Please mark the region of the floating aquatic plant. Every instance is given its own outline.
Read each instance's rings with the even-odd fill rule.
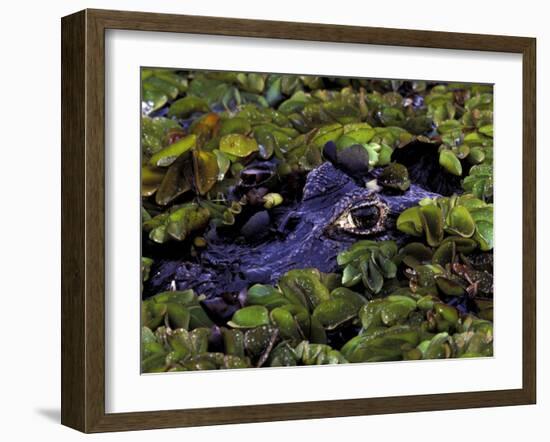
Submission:
[[[491,250],[493,246],[493,206],[469,194],[461,196],[443,197],[435,199],[423,199],[419,205],[405,210],[399,215],[396,225],[399,230],[410,235],[419,237],[424,236],[427,244],[433,247],[438,246],[443,240],[445,234],[456,235],[465,238],[471,238],[477,242],[480,249],[484,251]]]
[[[364,240],[356,243],[348,250],[339,254],[336,260],[340,266],[344,266],[342,277],[342,284],[346,287],[352,287],[362,282],[365,288],[370,295],[378,294],[382,289],[385,280],[396,277],[397,267],[393,259],[397,253],[397,247],[394,241],[374,241]]]
[[[142,95],[142,109],[143,113],[148,114],[157,110],[166,104],[168,100],[172,100],[187,90],[188,82],[186,77],[170,69],[142,69],[141,73]]]
[[[142,69],[141,178],[143,248],[142,273],[142,372],[154,372],[372,362],[394,360],[491,356],[492,352],[493,279],[492,272],[493,226],[493,99],[492,86],[419,81],[351,79],[292,75],[232,72],[193,72],[171,69]],[[311,241],[311,228],[301,221],[306,184],[327,161],[356,184],[353,192],[374,192],[396,201],[376,237],[358,237],[357,230],[335,247],[329,225],[318,240],[301,249],[301,241]],[[307,203],[329,220],[340,215],[328,213],[346,201],[346,195],[330,200],[348,182],[322,178],[315,184],[328,192]],[[264,244],[290,244],[294,234],[295,246],[256,263],[250,269],[238,265],[243,250],[260,250]],[[419,187],[442,195],[432,198],[409,200]],[[330,263],[314,257],[327,247],[333,247]],[[289,264],[281,272],[275,264],[288,257]],[[376,216],[374,208],[363,215]],[[320,217],[311,226],[324,222]]]
[[[187,238],[190,234],[203,228],[206,226],[210,217],[210,212],[206,209],[191,203],[179,207],[175,206],[169,211],[156,216],[143,223],[143,230],[148,233],[150,239],[158,243],[162,243],[170,239],[180,241]]]

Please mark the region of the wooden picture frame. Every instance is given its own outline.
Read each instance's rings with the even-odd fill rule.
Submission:
[[[99,10],[85,10],[62,18],[62,406],[61,419],[63,424],[84,432],[98,432],[316,418],[529,404],[534,404],[536,399],[536,172],[536,42],[533,38],[315,24]],[[105,248],[105,103],[105,29],[153,31],[316,41],[500,52],[521,54],[523,66],[523,295],[523,385],[519,389],[294,403],[109,414],[105,413],[105,272],[104,268]]]

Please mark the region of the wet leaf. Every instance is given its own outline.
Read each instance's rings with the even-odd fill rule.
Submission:
[[[254,152],[258,152],[258,145],[255,139],[247,137],[241,134],[229,134],[221,138],[219,147],[220,151],[226,153],[240,157],[245,157],[249,155]]]
[[[492,250],[493,246],[493,224],[485,221],[480,221],[476,223],[476,231],[473,238],[477,241],[481,250],[484,251]]]
[[[248,120],[244,118],[238,117],[233,117],[222,121],[218,135],[222,137],[229,134],[241,134],[246,135],[252,131],[252,127]]]
[[[142,167],[141,172],[141,196],[148,197],[155,193],[159,187],[163,179],[166,171],[161,168],[154,167],[147,165]]]
[[[443,217],[441,209],[434,205],[427,205],[420,208],[422,227],[426,235],[427,243],[431,246],[436,246],[440,244],[443,238]]]
[[[262,305],[270,309],[284,305],[290,302],[285,298],[281,292],[272,286],[260,284],[256,284],[248,289],[247,299],[247,303],[251,305]]]
[[[209,107],[206,101],[202,99],[195,96],[188,96],[175,101],[170,105],[168,113],[168,117],[187,118],[192,114],[196,112],[209,112]]]
[[[347,264],[357,259],[363,255],[373,247],[377,247],[377,241],[363,240],[354,243],[349,249],[338,254],[337,259],[337,263],[342,266]]]
[[[165,82],[170,84],[178,89],[179,93],[182,93],[186,91],[188,87],[188,82],[186,78],[174,72],[169,69],[154,69],[153,75],[158,78],[163,80]]]
[[[232,318],[228,323],[228,325],[234,328],[252,328],[260,326],[269,324],[269,313],[266,307],[259,305],[254,305],[241,308],[235,312]]]
[[[359,310],[366,302],[365,298],[352,291],[345,288],[340,288],[331,293],[331,299],[320,303],[315,309],[313,313],[313,317],[318,320],[325,329],[330,330],[336,328],[342,324],[357,316]]]
[[[445,295],[452,296],[461,296],[465,293],[465,289],[460,283],[457,278],[452,277],[444,275],[435,275],[435,281],[438,287]]]
[[[451,241],[447,241],[442,243],[435,251],[433,255],[432,263],[435,264],[440,265],[444,267],[447,263],[452,263],[456,254],[456,247],[455,242]]]
[[[449,133],[449,132],[458,130],[460,131],[463,127],[459,121],[457,120],[445,120],[439,124],[437,129],[439,133],[444,134]]]
[[[217,178],[219,182],[222,180],[229,169],[231,162],[228,156],[216,148],[213,152],[215,154],[217,162],[218,168],[218,174]]]
[[[376,263],[371,259],[371,256],[367,255],[360,258],[359,263],[359,269],[361,270],[363,283],[370,292],[375,294],[380,292],[384,282],[384,279],[381,271]]]
[[[423,354],[423,359],[439,359],[448,358],[452,356],[452,339],[447,332],[442,332],[433,337],[429,342]]]
[[[163,213],[143,223],[143,227],[144,231],[149,232],[149,238],[156,242],[162,243],[170,238],[178,240],[183,240],[192,232],[204,228],[208,222],[210,215],[208,210],[198,207],[192,203],[178,208],[169,213]]]
[[[471,237],[474,233],[476,226],[474,221],[470,213],[465,207],[461,206],[456,206],[451,208],[447,216],[446,223],[446,230],[451,233],[456,234],[463,237]]]
[[[328,125],[321,127],[312,141],[313,145],[319,148],[323,148],[326,143],[330,141],[336,141],[343,133],[343,126],[338,123]]]
[[[342,284],[346,287],[351,287],[355,285],[361,281],[362,274],[358,267],[350,264],[344,268],[342,279]]]
[[[354,126],[357,129],[349,131],[349,130],[352,125],[349,124],[344,127],[344,133],[346,134],[341,137],[342,138],[345,136],[353,140],[358,144],[366,144],[370,142],[376,134],[376,130],[370,127],[363,127],[361,128],[357,126],[360,124],[365,124],[363,123],[359,123]]]
[[[403,354],[405,350],[415,346],[419,344],[419,337],[417,331],[406,325],[398,325],[387,329],[376,331],[370,334],[353,338],[344,345],[341,350],[342,355],[350,362],[375,362],[399,360],[403,358]]]
[[[261,366],[268,358],[270,353],[273,348],[278,337],[278,330],[274,327],[270,325],[264,325],[246,330],[245,335],[245,348],[248,354],[255,358],[259,358],[258,366]]]
[[[482,134],[491,137],[493,137],[493,125],[491,124],[487,124],[489,125],[485,125],[478,128],[478,131]]]
[[[453,242],[456,247],[456,251],[459,253],[466,253],[468,254],[474,251],[477,247],[476,241],[470,238],[465,238],[458,236],[450,236],[443,239],[442,245],[448,242]]]
[[[416,309],[416,301],[407,296],[397,295],[391,295],[386,298],[384,304],[380,310],[380,318],[383,324],[387,326],[392,326],[405,321],[408,317],[410,313]]]
[[[210,328],[215,324],[213,322],[207,314],[202,306],[199,302],[196,296],[192,303],[189,303],[187,306],[190,316],[189,323],[189,327],[193,330],[199,327],[203,327]]]
[[[167,311],[167,306],[164,304],[157,304],[152,302],[142,303],[142,308],[141,317],[142,325],[152,330],[156,329],[163,321],[165,315]]]
[[[449,305],[442,303],[435,303],[434,308],[435,314],[440,316],[446,321],[456,326],[457,322],[458,324],[459,317],[457,309]]]
[[[161,78],[155,76],[149,78],[142,82],[142,84],[144,91],[150,91],[152,92],[159,91],[163,93],[170,99],[175,99],[179,93],[179,89],[169,82],[168,82]]]
[[[147,115],[163,107],[168,101],[168,96],[160,90],[154,89],[150,89],[146,90],[143,90],[142,97],[142,112]]]
[[[339,351],[332,349],[329,345],[310,343],[306,341],[302,341],[295,349],[295,353],[298,358],[305,365],[314,365],[337,364],[348,362]]]
[[[217,180],[219,175],[218,160],[217,156],[213,153],[204,151],[193,151],[194,182],[197,192],[201,195],[205,194],[213,187]]]
[[[141,123],[141,142],[142,152],[148,157],[155,153],[163,147],[166,134],[171,130],[180,130],[181,128],[176,121],[166,118],[160,117],[150,118],[146,116],[142,116]]]
[[[270,313],[271,322],[278,328],[280,334],[283,339],[288,339],[298,341],[302,339],[303,337],[300,331],[300,329],[293,315],[286,309],[279,307],[275,307]]]
[[[283,198],[280,194],[276,193],[267,193],[263,198],[264,202],[264,206],[266,209],[270,209],[279,205],[283,203]]]
[[[320,273],[315,269],[305,269],[301,270],[291,270],[281,277],[279,285],[285,297],[295,304],[301,305],[307,308],[311,311],[322,302],[330,299],[330,295],[328,289],[320,282]]]
[[[149,277],[150,270],[152,263],[153,265],[153,260],[150,258],[146,257],[142,257],[141,260],[141,267],[142,281],[146,281]]]
[[[400,257],[405,264],[413,268],[426,262],[432,260],[432,249],[421,243],[417,242],[413,242],[404,246],[399,252]]]
[[[167,303],[167,314],[169,319],[170,325],[174,328],[179,328],[183,329],[188,330],[189,326],[190,316],[189,310],[184,306],[180,304],[174,303]]]
[[[180,139],[171,145],[159,151],[153,155],[149,161],[150,166],[166,167],[169,166],[181,155],[195,146],[197,141],[195,135],[189,135],[185,137]]]
[[[212,112],[207,114],[196,120],[192,124],[188,130],[197,137],[197,141],[196,146],[202,149],[209,141],[213,139],[217,133],[220,121],[218,114]]]
[[[454,175],[458,176],[462,176],[462,166],[459,160],[454,152],[450,150],[445,149],[441,150],[439,158],[439,163],[445,170]]]
[[[191,156],[188,154],[182,154],[167,170],[159,187],[155,196],[155,200],[157,204],[164,206],[168,204],[178,197],[191,189],[192,179],[192,171]],[[142,184],[143,182],[143,174],[142,176]]]
[[[419,207],[411,207],[402,212],[399,216],[396,223],[397,229],[401,231],[410,235],[417,236],[421,236],[423,231],[422,214]]]
[[[237,356],[242,358],[245,356],[244,339],[244,333],[240,330],[222,329],[222,335],[224,344],[225,354]]]

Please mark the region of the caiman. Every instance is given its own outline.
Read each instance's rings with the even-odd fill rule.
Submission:
[[[313,267],[323,272],[334,272],[337,268],[336,255],[358,240],[366,237],[376,239],[399,239],[395,226],[396,217],[405,209],[417,204],[422,198],[439,196],[413,183],[407,191],[400,194],[386,192],[373,181],[361,184],[327,161],[309,173],[306,180],[301,201],[289,207],[281,207],[271,215],[261,211],[259,216],[270,216],[270,234],[251,239],[236,241],[218,234],[213,226],[205,235],[208,244],[195,263],[168,259],[156,264],[147,283],[149,293],[172,289],[184,290],[191,289],[206,296],[205,304],[215,309],[217,302],[226,305],[228,298],[235,297],[242,290],[256,283],[275,284],[281,275],[290,270]],[[226,311],[223,316],[232,312]]]

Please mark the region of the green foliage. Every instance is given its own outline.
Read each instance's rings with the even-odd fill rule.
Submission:
[[[428,245],[434,247],[440,245],[446,235],[456,235],[463,238],[471,238],[476,241],[481,250],[486,251],[493,249],[493,206],[470,194],[466,194],[461,196],[445,197],[434,199],[423,199],[418,205],[405,210],[399,216],[397,220],[397,229],[412,236],[424,237]]]
[[[397,267],[393,259],[397,253],[397,247],[394,241],[374,241],[364,240],[355,243],[351,248],[346,251],[339,254],[337,258],[338,265],[344,266],[342,280],[342,284],[346,287],[352,287],[362,282],[368,294],[373,295],[380,293],[385,282],[383,281],[396,277]]]
[[[192,233],[204,227],[210,218],[210,214],[208,210],[195,204],[188,204],[181,206],[174,206],[170,211],[158,215],[143,223],[143,227],[144,231],[149,233],[149,238],[155,242],[162,243],[171,239],[180,241],[186,238]]]
[[[403,193],[410,189],[413,170],[392,160],[395,151],[419,142],[438,147],[440,173],[461,182],[464,195],[424,200],[397,216],[397,229],[409,236],[399,248],[395,241],[360,240],[338,255],[339,273],[325,274],[313,268],[291,270],[280,277],[276,285],[251,285],[228,321],[211,318],[203,307],[204,296],[189,290],[158,293],[142,302],[142,372],[154,372],[273,366],[313,365],[394,360],[492,356],[492,276],[482,262],[493,250],[493,88],[487,85],[441,84],[419,81],[350,79],[272,74],[228,72],[191,72],[169,69],[142,69],[141,170],[142,230],[156,247],[181,246],[181,253],[200,259],[200,249],[208,246],[207,226],[226,229],[239,225],[243,213],[260,210],[270,213],[289,202],[282,185],[291,185],[325,161],[327,143],[334,143],[337,157],[351,148],[361,153],[365,172],[383,166],[376,183],[389,192]],[[463,314],[449,303],[468,297],[475,306],[476,314]],[[142,281],[147,281],[153,264],[150,258],[142,257]],[[277,165],[276,170],[266,171],[256,165],[265,161]],[[334,336],[346,336],[346,342],[335,344]]]

